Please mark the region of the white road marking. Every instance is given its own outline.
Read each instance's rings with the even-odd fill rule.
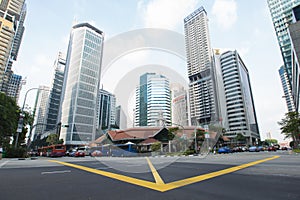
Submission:
[[[49,174],[58,174],[65,173],[69,173],[72,171],[68,170],[63,170],[65,171],[57,171],[45,172],[41,172],[42,175]]]
[[[4,162],[1,164],[0,163],[0,168],[1,168],[10,161],[6,161]]]

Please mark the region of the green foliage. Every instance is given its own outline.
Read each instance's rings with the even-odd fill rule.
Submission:
[[[57,134],[51,134],[47,137],[46,142],[49,144],[47,145],[61,144],[59,143],[64,141],[59,140],[59,139]]]
[[[265,142],[269,144],[269,145],[274,144],[278,144],[278,140],[274,139],[265,139]]]
[[[38,150],[37,149],[38,147],[47,146],[48,146],[48,143],[46,141],[47,138],[46,137],[42,139],[40,139],[38,138],[32,141],[30,147],[32,149]]]
[[[175,128],[169,128],[168,131],[168,140],[173,140],[175,136],[177,133],[177,131],[180,129],[177,127],[173,127]]]
[[[191,155],[195,153],[195,150],[193,149],[187,149],[183,154],[187,156],[187,155]]]
[[[298,146],[298,143],[300,131],[300,117],[298,112],[289,112],[285,114],[285,118],[284,118],[279,122],[278,123],[281,127],[281,131],[285,136],[285,138],[292,138],[294,142],[294,146]]]
[[[161,143],[160,142],[156,142],[152,144],[151,145],[151,150],[153,151],[157,151],[161,149]]]
[[[300,153],[300,149],[296,148],[292,150],[294,151],[292,152],[299,153]]]
[[[246,137],[240,133],[237,134],[235,139],[237,140],[235,141],[245,142],[246,141]]]
[[[4,93],[0,92],[0,141],[0,146],[7,147],[9,146],[10,138],[16,132],[19,115],[19,108],[16,103],[15,99],[12,98],[5,95]]]
[[[5,149],[7,150],[5,150],[6,154],[5,157],[10,158],[24,158],[28,155],[27,154],[26,148],[22,147],[18,147],[16,148],[13,146],[11,146]]]

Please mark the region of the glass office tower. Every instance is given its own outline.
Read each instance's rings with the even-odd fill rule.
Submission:
[[[54,72],[52,80],[52,84],[49,99],[49,103],[46,121],[47,121],[46,130],[44,131],[50,131],[56,129],[56,128],[60,121],[60,114],[59,109],[60,111],[61,101],[62,90],[64,79],[64,73],[66,61],[66,57],[63,53],[59,52],[57,59],[55,60],[54,67]]]
[[[103,49],[104,32],[87,23],[81,23],[74,26],[71,32],[67,54],[65,75],[63,93],[62,115],[61,120],[63,126],[61,130],[60,139],[61,137],[66,145],[83,145],[95,139],[95,135],[97,123],[97,113],[98,107],[97,105],[100,80],[101,64]]]
[[[171,125],[171,108],[170,85],[169,81],[165,76],[153,73],[144,73],[140,78],[140,84],[136,90],[136,97],[135,120],[135,126],[156,126]]]
[[[289,104],[294,102],[292,94],[287,91],[291,91],[292,77],[292,58],[291,39],[289,35],[288,30],[289,24],[291,24],[293,20],[293,8],[298,5],[300,5],[300,0],[268,0],[268,4],[274,28],[276,33],[277,39],[281,52],[284,63],[284,66],[280,66],[279,73],[282,81],[282,85],[288,109],[289,112],[294,111],[294,105]],[[287,82],[286,81],[282,76],[286,76]],[[287,88],[284,87],[289,87]]]

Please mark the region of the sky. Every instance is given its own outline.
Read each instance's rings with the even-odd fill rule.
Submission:
[[[283,118],[287,110],[283,95],[278,69],[283,63],[271,19],[266,0],[253,0],[249,1],[241,0],[63,0],[54,0],[50,1],[30,0],[27,4],[27,15],[25,21],[25,31],[17,60],[14,64],[13,71],[24,78],[26,77],[26,83],[22,88],[19,101],[19,105],[23,104],[26,91],[43,85],[50,86],[54,70],[53,65],[59,51],[66,53],[72,25],[77,22],[88,22],[104,32],[106,41],[128,31],[146,28],[157,28],[169,30],[184,34],[183,19],[202,5],[206,11],[209,19],[209,27],[211,46],[215,48],[237,50],[249,71],[259,129],[262,139],[267,138],[267,133],[271,133],[271,137],[283,142],[283,137],[280,132],[280,128],[277,123]],[[166,55],[162,52],[149,52],[140,51],[125,56],[119,59],[110,70],[118,73],[118,66],[126,66],[133,62],[130,67],[161,63],[165,66],[167,61],[177,61],[181,66],[179,73],[186,73],[186,67],[183,60],[170,55]],[[34,90],[29,92],[25,103],[33,109],[36,92]],[[113,84],[104,82],[104,89],[110,91]],[[151,60],[145,58],[151,54]],[[122,79],[121,72],[117,78]],[[132,70],[132,68],[124,67],[124,69]],[[104,76],[103,80],[111,78]],[[169,57],[163,61],[162,57]]]

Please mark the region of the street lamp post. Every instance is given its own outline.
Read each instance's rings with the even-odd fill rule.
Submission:
[[[46,90],[45,89],[37,88],[30,88],[30,89],[26,91],[23,103],[21,110],[20,116],[19,118],[17,132],[15,144],[15,148],[17,148],[19,136],[20,133],[22,133],[23,123],[23,121],[24,115],[23,115],[25,104],[27,97],[28,92],[34,90],[38,89],[42,90]]]

